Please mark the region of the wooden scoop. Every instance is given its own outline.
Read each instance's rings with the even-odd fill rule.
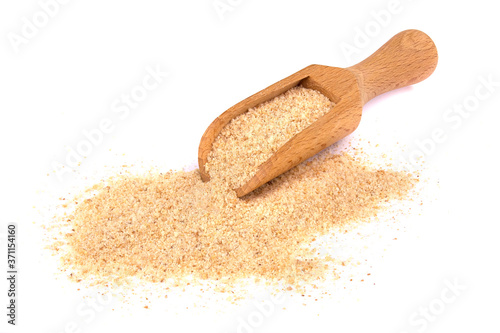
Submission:
[[[318,90],[336,104],[330,111],[292,138],[275,152],[269,159],[259,166],[257,173],[242,186],[234,190],[239,198],[243,196],[283,173],[353,132],[357,127],[361,119],[363,105],[375,97],[389,91],[420,82],[432,74],[437,64],[438,58],[436,47],[430,37],[418,30],[407,30],[397,34],[367,59],[351,67],[340,68],[317,65],[311,65],[249,97],[230,108],[213,121],[202,136],[199,148],[199,170],[203,181],[207,181],[211,178],[204,167],[214,141],[224,126],[234,118],[251,108],[271,99],[300,84],[302,87]]]

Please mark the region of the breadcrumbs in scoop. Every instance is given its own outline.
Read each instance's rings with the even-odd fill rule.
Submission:
[[[255,175],[259,166],[268,159],[281,147],[294,136],[306,128],[330,110],[334,105],[327,97],[315,90],[297,86],[278,96],[253,108],[233,119],[223,128],[213,143],[205,167],[210,176],[220,178],[227,182],[230,188],[238,188]]]

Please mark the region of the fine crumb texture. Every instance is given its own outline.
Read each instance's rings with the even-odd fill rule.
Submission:
[[[224,127],[213,143],[212,148],[205,167],[210,176],[222,179],[233,189],[241,186],[255,174],[259,166],[268,159],[282,146],[293,137],[329,111],[334,105],[327,97],[315,90],[297,86],[278,96],[251,109],[234,119]]]
[[[137,175],[121,174],[93,186],[66,206],[67,212],[56,229],[59,233],[54,237],[51,247],[62,260],[61,270],[75,280],[103,286],[126,284],[135,281],[159,283],[163,286],[214,282],[218,285],[234,286],[241,282],[250,281],[298,286],[308,284],[314,285],[329,276],[335,276],[338,259],[315,248],[318,239],[336,232],[347,232],[355,222],[372,220],[392,200],[406,199],[418,179],[409,173],[370,166],[358,156],[338,152],[332,147],[287,172],[242,198],[238,198],[233,190],[254,174],[257,167],[291,138],[331,109],[334,104],[319,92],[298,86],[271,100],[245,112],[227,125],[216,139],[207,166],[212,179],[204,184],[198,170],[188,171],[153,172]]]
[[[334,226],[341,226],[374,217],[391,200],[405,198],[418,180],[406,172],[375,169],[346,153],[334,155],[330,149],[303,163],[258,189],[243,199],[239,199],[223,180],[215,179],[205,183],[201,181],[198,170],[186,172],[151,173],[137,176],[121,175],[91,188],[86,199],[79,200],[65,219],[65,229],[59,242],[55,242],[52,247],[62,257],[62,269],[75,280],[83,280],[102,285],[120,284],[134,278],[149,282],[179,282],[187,278],[191,281],[211,280],[228,285],[246,279],[262,280],[288,284],[306,283],[319,279],[333,269],[330,265],[332,258],[312,251],[310,245],[316,237],[328,234]]]

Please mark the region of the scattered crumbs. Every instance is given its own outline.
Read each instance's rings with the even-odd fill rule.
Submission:
[[[304,283],[317,289],[316,283],[324,282],[326,276],[338,276],[337,267],[346,268],[346,263],[314,249],[311,244],[324,235],[349,233],[352,223],[373,219],[393,200],[405,200],[419,179],[410,173],[372,166],[361,158],[362,151],[348,153],[329,148],[259,188],[243,198],[238,198],[232,189],[251,177],[257,166],[294,135],[329,110],[334,105],[319,92],[301,87],[296,87],[276,98],[250,110],[234,120],[224,129],[214,143],[214,150],[207,164],[212,180],[204,184],[198,170],[157,172],[134,174],[123,172],[89,188],[85,193],[64,201],[65,213],[59,217],[51,248],[61,260],[61,270],[73,280],[106,287],[125,286],[132,281],[149,282],[179,288],[204,286],[207,281],[216,283],[215,292],[234,293],[234,301],[242,298],[233,286],[246,281],[259,281],[265,285],[280,285],[284,290],[302,293]]]

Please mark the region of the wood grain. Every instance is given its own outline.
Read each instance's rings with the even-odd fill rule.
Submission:
[[[431,75],[437,66],[438,54],[434,43],[431,38],[421,31],[415,30],[406,30],[396,35],[392,38],[369,57],[354,66],[347,68],[356,75],[362,96],[363,104],[375,97],[389,91],[417,83],[422,81]]]
[[[220,132],[232,119],[263,102],[271,99],[300,84],[307,88],[315,89],[321,92],[336,104],[331,110],[304,130],[293,137],[265,162],[259,168],[256,174],[245,184],[234,191],[241,197],[283,173],[353,132],[357,127],[361,119],[363,105],[373,98],[386,92],[420,82],[429,76],[434,70],[437,64],[437,50],[432,40],[423,32],[416,30],[406,30],[396,35],[367,59],[349,68],[340,68],[318,65],[311,65],[247,98],[230,108],[215,119],[205,132],[200,142],[198,157],[200,175],[204,182],[211,178],[204,167],[214,141]]]

